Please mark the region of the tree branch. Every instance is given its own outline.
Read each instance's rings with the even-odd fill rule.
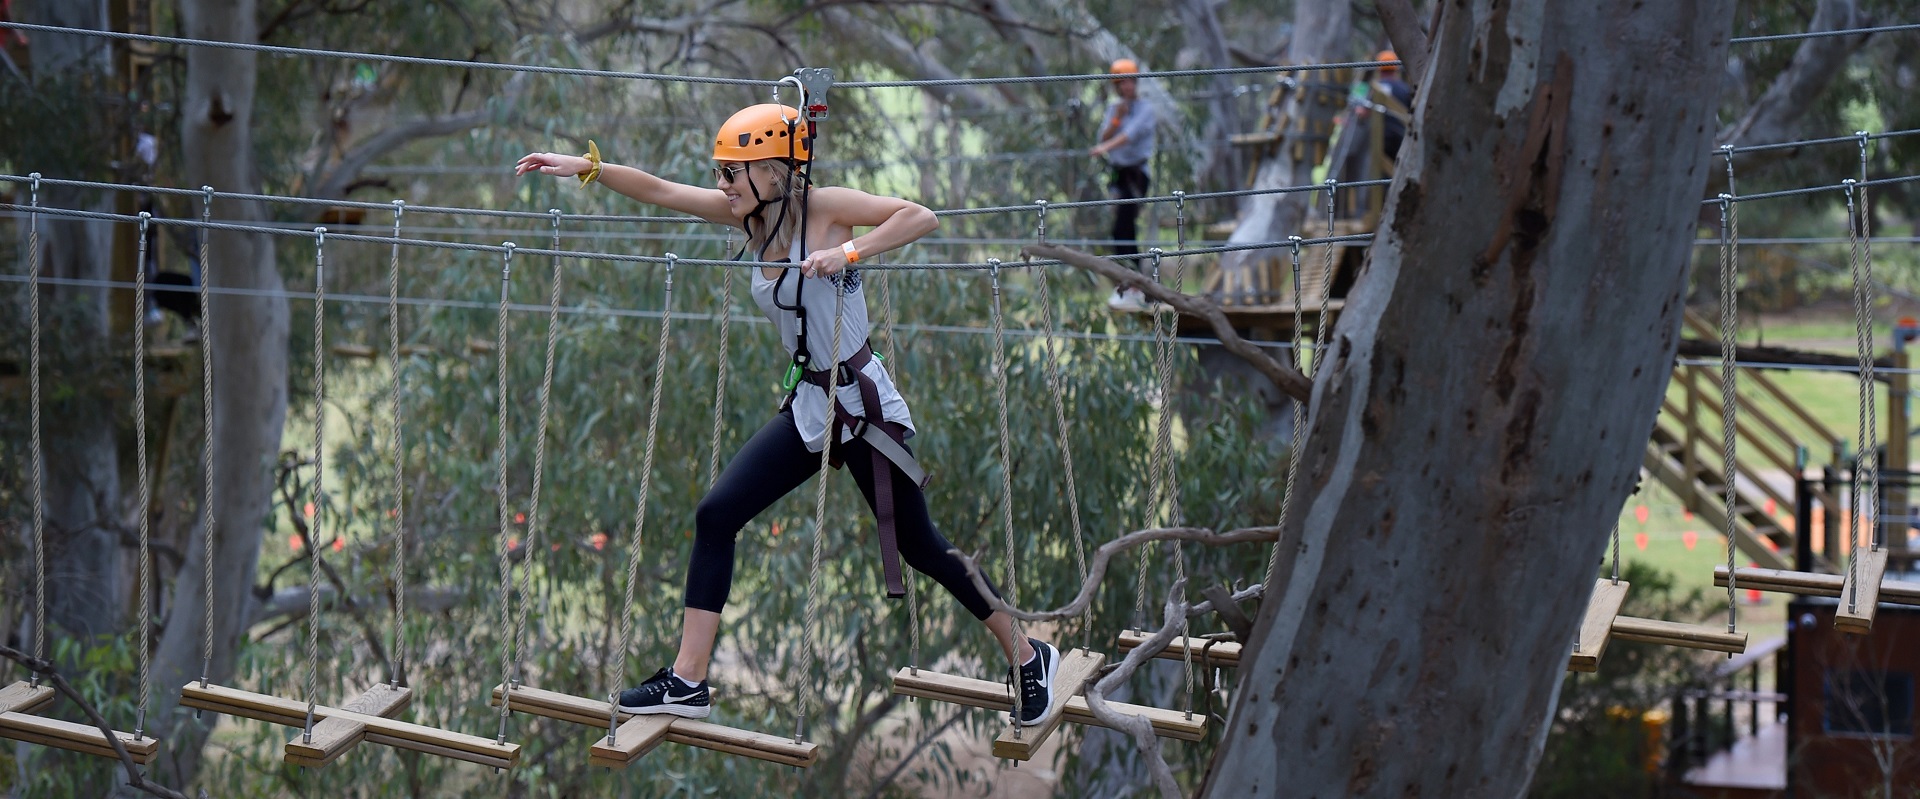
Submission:
[[[819,17],[832,28],[840,29],[852,40],[865,42],[877,58],[913,79],[954,79],[961,76],[943,63],[923,53],[910,42],[892,30],[872,24],[846,9],[837,7],[819,8]],[[991,112],[1001,110],[1006,106],[992,95],[971,87],[953,86],[949,87],[923,87],[924,91],[947,104],[961,107],[971,112]]]
[[[1180,799],[1183,795],[1161,751],[1161,745],[1149,719],[1140,715],[1123,714],[1113,709],[1105,700],[1105,695],[1126,685],[1138,668],[1165,649],[1188,616],[1189,607],[1173,598],[1182,595],[1185,579],[1175,581],[1165,609],[1165,623],[1148,640],[1128,653],[1118,666],[1084,691],[1089,711],[1102,725],[1124,733],[1130,737],[1141,754],[1163,799]]]
[[[873,784],[865,795],[865,799],[877,799],[885,788],[893,783],[918,756],[922,752],[955,724],[967,716],[967,709],[963,707],[955,712],[945,721],[919,740],[888,773]]]
[[[185,795],[164,786],[148,782],[121,742],[116,730],[108,724],[96,708],[77,692],[51,662],[35,657],[0,643],[0,656],[12,660],[30,671],[47,678],[59,694],[64,696],[84,713],[92,724],[102,732],[127,774],[128,786],[165,799],[188,799]]]
[[[1788,67],[1776,76],[1768,88],[1740,119],[1716,134],[1716,144],[1741,143],[1757,144],[1790,141],[1800,137],[1797,123],[1814,104],[1814,100],[1839,73],[1846,60],[1865,45],[1870,37],[1862,35],[1814,38],[1801,41]],[[1856,27],[1866,21],[1852,0],[1820,0],[1808,27],[1810,33]],[[1777,152],[1776,157],[1783,157],[1797,151],[1786,150]]]
[[[1071,266],[1100,275],[1121,284],[1140,289],[1149,299],[1166,304],[1182,314],[1204,319],[1226,350],[1246,361],[1270,381],[1280,392],[1301,402],[1311,401],[1312,382],[1296,369],[1243,339],[1234,329],[1218,304],[1209,299],[1187,295],[1151,281],[1145,275],[1109,260],[1070,248],[1048,244],[1035,244],[1024,247],[1022,252],[1039,257],[1057,259]]]
[[[377,159],[416,140],[455,134],[487,123],[493,118],[493,111],[484,108],[459,114],[415,118],[382,130],[361,141],[341,157],[337,166],[322,179],[315,181],[311,197],[321,199],[339,199],[345,196],[346,187],[359,178],[360,172]],[[505,94],[509,97],[508,106],[524,84],[523,76],[517,75],[509,81]]]
[[[1400,71],[1401,78],[1410,86],[1417,88],[1430,52],[1431,44],[1427,32],[1423,29],[1410,0],[1376,0],[1375,5],[1389,39],[1402,64]]]
[[[1190,527],[1157,528],[1138,530],[1109,541],[1097,548],[1090,560],[1087,576],[1074,600],[1059,609],[1042,611],[1028,611],[1014,607],[992,591],[974,558],[957,549],[949,549],[949,553],[959,558],[975,588],[985,597],[992,608],[1023,621],[1056,621],[1080,615],[1089,607],[1113,557],[1142,544],[1166,540],[1183,540],[1213,546],[1252,542],[1268,542],[1276,540],[1280,528],[1276,526],[1242,528],[1219,534],[1210,529]]]

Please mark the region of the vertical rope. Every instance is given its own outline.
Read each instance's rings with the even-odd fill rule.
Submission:
[[[722,271],[722,285],[718,311],[720,325],[718,355],[716,359],[716,376],[714,393],[712,422],[709,443],[708,486],[717,483],[729,371],[731,316],[735,269],[725,267]]]
[[[316,227],[315,276],[315,299],[313,321],[313,367],[312,384],[314,399],[312,458],[314,469],[310,495],[312,514],[308,521],[309,593],[307,628],[307,671],[304,692],[308,700],[306,718],[303,728],[303,742],[311,743],[317,692],[318,639],[321,611],[319,597],[323,553],[322,532],[324,463],[323,430],[325,415],[324,367],[324,319],[325,297],[324,246],[326,227]]]
[[[1735,549],[1737,514],[1736,484],[1738,477],[1736,426],[1738,412],[1736,343],[1738,330],[1737,285],[1738,276],[1737,209],[1731,194],[1720,194],[1723,228],[1720,264],[1721,340],[1721,363],[1720,386],[1723,407],[1722,420],[1722,457],[1726,475],[1723,497],[1728,575],[1728,632],[1737,631],[1737,609],[1735,579]],[[1730,175],[1729,190],[1733,188]]]
[[[392,200],[394,208],[394,224],[389,266],[388,334],[390,377],[388,396],[389,444],[391,451],[393,471],[392,497],[393,551],[390,580],[395,590],[395,612],[393,624],[389,683],[396,688],[407,685],[404,641],[407,587],[406,570],[407,546],[405,504],[404,428],[401,422],[401,405],[405,364],[400,347],[399,264],[401,225],[405,207],[404,200]]]
[[[148,463],[146,417],[145,337],[147,298],[146,264],[148,251],[151,214],[142,211],[139,215],[139,232],[133,326],[135,330],[134,356],[136,389],[136,456],[138,464],[138,512],[140,516],[139,547],[139,601],[140,605],[139,668],[139,690],[134,738],[142,738],[150,693],[151,605],[151,471]]]
[[[552,257],[549,312],[543,375],[539,393],[532,491],[526,521],[527,534],[522,546],[524,557],[520,567],[519,598],[514,626],[513,653],[512,659],[517,681],[527,624],[528,607],[531,603],[529,582],[534,560],[538,556],[543,524],[542,501],[544,481],[544,468],[551,413],[551,393],[557,349],[558,313],[562,280],[562,258],[557,254]],[[550,208],[552,224],[552,251],[560,252],[562,211]]]
[[[1291,436],[1285,481],[1279,514],[1280,524],[1284,525],[1289,517],[1302,452],[1305,423],[1306,401],[1296,400],[1292,403]],[[1289,235],[1291,247],[1291,267],[1293,314],[1293,326],[1289,336],[1288,356],[1293,369],[1304,372],[1300,351],[1300,332],[1303,327],[1303,305],[1300,258],[1302,237]],[[1270,595],[1274,588],[1273,583],[1279,560],[1280,543],[1277,539],[1271,551],[1263,584]]]
[[[1012,510],[1013,499],[1011,483],[1011,443],[1007,398],[1008,366],[1004,343],[1004,321],[1001,301],[1000,260],[989,258],[992,297],[991,308],[994,341],[993,362],[999,441],[1002,497],[1000,504],[1006,550],[1006,591],[1008,604],[1017,606],[1016,551]],[[1009,662],[1017,682],[1019,669],[1018,644],[1024,634],[1018,619],[1010,619],[1015,644],[1009,652]],[[1013,691],[1013,707],[1012,726],[1016,738],[1020,738],[1021,726],[1019,721],[1023,714],[1023,691],[1016,685]]]
[[[1864,358],[1861,373],[1861,384],[1865,393],[1864,407],[1866,418],[1864,429],[1868,437],[1865,456],[1867,484],[1865,491],[1868,498],[1868,546],[1877,551],[1882,543],[1884,532],[1882,528],[1878,460],[1880,448],[1875,406],[1872,395],[1875,390],[1873,347],[1872,341],[1877,285],[1874,275],[1871,242],[1871,213],[1867,191],[1868,149],[1870,145],[1870,133],[1858,130],[1860,156],[1859,213],[1859,231],[1857,239],[1862,251],[1862,274],[1865,297],[1865,320],[1861,327]]]
[[[216,535],[214,433],[216,421],[213,388],[213,358],[214,344],[210,294],[211,268],[209,227],[214,190],[211,186],[203,186],[202,226],[198,232],[200,271],[199,301],[200,313],[199,321],[203,387],[202,513],[203,517],[203,664],[201,683],[203,688],[208,686],[214,647],[214,560]]]
[[[836,444],[837,397],[844,308],[846,293],[835,289],[835,311],[828,372],[827,401],[825,417],[827,439],[821,448],[815,503],[815,518],[809,570],[808,595],[803,634],[804,642],[802,657],[800,700],[794,739],[796,743],[805,741],[813,693],[811,686],[818,645],[816,637],[820,612],[819,587],[822,568],[824,533],[831,454]]]
[[[1058,349],[1063,347],[1057,336],[1057,322],[1051,300],[1046,269],[1038,266],[1034,271],[1038,302],[1042,310],[1044,330],[1043,348],[1045,369],[1053,407],[1064,476],[1070,524],[1074,537],[1074,553],[1077,572],[1083,585],[1088,575],[1085,553],[1086,548],[1077,487],[1077,473],[1074,465],[1070,437],[1071,429],[1066,411],[1067,386],[1061,366]],[[1082,620],[1083,646],[1090,646],[1092,610],[1091,605]]]
[[[640,489],[629,545],[626,579],[622,609],[622,633],[616,645],[613,671],[608,676],[610,711],[608,742],[616,737],[619,713],[617,693],[625,675],[627,650],[632,639],[635,613],[633,609],[634,588],[638,578],[640,554],[651,484],[667,352],[670,339],[673,290],[673,273],[678,257],[675,253],[666,253],[663,310],[658,331],[653,385],[651,389],[647,430],[644,442]]]
[[[1315,339],[1311,376],[1317,376],[1327,347],[1330,325],[1329,320],[1331,286],[1333,282],[1335,245],[1330,241],[1323,245],[1323,259],[1318,314],[1316,320]],[[1325,182],[1327,186],[1326,231],[1330,240],[1334,235],[1338,183],[1336,179],[1329,178]]]
[[[890,285],[891,270],[879,270],[877,274],[877,284],[882,306],[881,324],[882,336],[882,356],[896,385],[902,385],[903,375],[893,368],[896,350],[894,346],[895,322],[893,297]],[[910,631],[910,651],[909,670],[917,676],[920,647],[920,620],[915,583],[915,571],[909,570],[903,575],[907,591],[907,603]]]
[[[500,625],[503,630],[509,628],[513,620],[511,568],[509,548],[510,515],[506,468],[509,445],[507,422],[509,399],[507,392],[507,320],[512,258],[516,245],[505,241],[498,308],[496,316],[495,356],[496,360],[496,439],[495,464],[497,529],[495,546],[499,579]],[[511,634],[503,647],[500,714],[496,742],[504,744],[511,710],[511,696],[514,680]]]
[[[44,460],[41,407],[41,366],[42,362],[40,292],[41,264],[38,229],[38,191],[41,175],[36,172],[31,174],[28,247],[29,259],[31,442],[33,469],[33,523],[35,568],[34,653],[36,658],[45,659],[46,600],[44,514]],[[37,688],[40,680],[39,672],[33,672],[29,683]]]
[[[1166,490],[1169,526],[1183,526],[1184,520],[1178,464],[1171,442],[1171,422],[1175,412],[1173,392],[1173,353],[1178,332],[1178,313],[1167,307],[1170,314],[1159,365],[1163,406],[1161,430],[1166,440]],[[1192,643],[1189,617],[1183,614],[1180,620],[1186,689],[1184,708],[1188,720],[1192,720],[1194,677]],[[1180,600],[1184,606],[1187,598],[1186,563],[1183,541],[1174,540],[1176,580],[1182,584]],[[1185,251],[1184,191],[1173,191],[1176,201],[1176,252]],[[1185,255],[1176,256],[1170,287],[1175,292],[1182,291],[1185,269]]]

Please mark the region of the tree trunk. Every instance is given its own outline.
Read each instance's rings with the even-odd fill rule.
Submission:
[[[1235,188],[1244,163],[1233,146],[1225,140],[1242,128],[1233,94],[1237,78],[1229,75],[1215,75],[1206,84],[1211,95],[1208,101],[1209,120],[1199,148],[1203,158],[1194,170],[1198,187]],[[1184,68],[1231,68],[1235,66],[1229,44],[1215,9],[1214,0],[1181,0],[1174,4],[1181,20],[1187,47],[1196,57],[1196,63],[1180,66]]]
[[[1343,60],[1348,55],[1351,30],[1351,0],[1296,0],[1294,32],[1289,46],[1288,63],[1305,65]],[[1235,228],[1228,241],[1233,244],[1280,241],[1298,233],[1307,205],[1318,195],[1310,193],[1252,195],[1242,199]],[[1260,162],[1252,188],[1269,189],[1310,184],[1316,161],[1312,158],[1296,158],[1295,143],[1313,136],[1291,123],[1287,138],[1280,143],[1275,156]],[[1222,255],[1218,268],[1225,274],[1258,268],[1259,264],[1279,254],[1280,250],[1254,250]],[[1290,92],[1284,110],[1286,120],[1301,120],[1308,112],[1307,101],[1314,98],[1307,90]],[[1302,83],[1318,80],[1313,73],[1297,73]],[[1300,149],[1309,156],[1318,149],[1309,141]]]
[[[206,349],[213,361],[215,423],[210,433],[214,452],[213,655],[210,678],[223,682],[233,675],[237,644],[243,633],[247,594],[258,559],[262,527],[270,513],[273,468],[287,414],[289,310],[285,299],[217,294],[212,296],[212,335]],[[258,191],[250,129],[257,73],[254,53],[203,48],[187,49],[187,94],[181,120],[188,185],[210,185],[226,191]],[[187,559],[174,586],[171,612],[159,645],[155,669],[155,723],[169,740],[167,759],[157,772],[164,783],[190,784],[200,764],[200,751],[215,717],[194,723],[190,714],[176,713],[179,687],[202,674],[205,601],[203,545],[206,525],[201,523],[190,537]],[[271,238],[255,234],[214,232],[204,274],[210,286],[277,292],[285,287],[276,269]],[[254,0],[186,0],[181,7],[187,36],[223,41],[254,42],[255,8]],[[242,221],[265,220],[264,210],[254,204],[218,200],[217,216]]]
[[[1207,796],[1321,796],[1521,796],[1538,762],[1570,646],[1611,520],[1631,486],[1678,339],[1685,255],[1710,161],[1712,102],[1676,102],[1716,93],[1699,82],[1724,64],[1731,1],[1599,5],[1569,0],[1449,3],[1434,34],[1436,46],[1384,220],[1318,381],[1301,473],[1309,481],[1278,542],[1280,560],[1239,675],[1239,697],[1211,770]]]
[[[106,290],[88,287],[58,286],[43,288],[43,353],[54,363],[45,370],[43,415],[49,643],[61,636],[84,640],[122,632],[130,589],[125,577],[130,560],[121,545],[122,514],[117,423],[129,421],[131,386],[130,342],[111,341]],[[40,221],[43,276],[102,281],[110,279],[112,225],[43,216]],[[31,51],[33,74],[40,85],[81,86],[79,76],[90,72],[102,86],[111,84],[111,59],[103,39],[36,33]],[[98,30],[107,27],[106,2],[36,3],[25,8],[26,22]],[[69,188],[42,187],[42,206],[112,212],[112,196]],[[91,177],[86,164],[42,163],[29,165],[53,178]],[[117,401],[98,390],[116,380],[126,389]],[[57,390],[62,385],[81,387],[71,391]]]

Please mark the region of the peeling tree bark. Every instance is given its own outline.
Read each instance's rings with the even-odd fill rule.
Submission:
[[[1710,161],[1711,103],[1674,101],[1703,93],[1698,80],[1724,63],[1731,0],[1623,5],[1554,0],[1466,3],[1449,3],[1435,29],[1433,60],[1380,232],[1332,340],[1332,357],[1317,379],[1295,515],[1282,525],[1279,563],[1239,672],[1239,695],[1203,795],[1223,797],[1522,796],[1539,760],[1568,650],[1612,516],[1633,483],[1648,423],[1663,390],[1679,334],[1685,255]]]
[[[247,592],[257,564],[262,525],[269,515],[272,492],[272,472],[287,414],[289,307],[283,298],[215,294],[212,299],[212,335],[207,348],[213,359],[216,421],[210,434],[215,455],[215,544],[213,556],[214,654],[210,676],[221,681],[231,678],[249,599]],[[249,52],[190,47],[187,51],[187,91],[181,129],[188,185],[210,185],[222,190],[258,192],[251,135],[257,56]],[[179,686],[202,675],[204,523],[190,535],[187,559],[173,587],[172,602],[154,665],[153,724],[169,742],[158,772],[168,784],[190,784],[200,764],[201,747],[216,718],[211,714],[196,724],[190,714],[176,713]],[[221,231],[212,233],[206,275],[210,286],[276,293],[284,289],[269,236]],[[254,42],[255,0],[187,0],[180,5],[187,36],[222,41]],[[255,204],[219,200],[218,216],[245,223],[266,219],[264,209]]]

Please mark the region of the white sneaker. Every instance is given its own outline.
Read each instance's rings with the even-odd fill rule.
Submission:
[[[1116,290],[1107,303],[1111,310],[1122,312],[1136,313],[1145,311],[1147,307],[1143,292],[1135,288],[1116,289]]]

